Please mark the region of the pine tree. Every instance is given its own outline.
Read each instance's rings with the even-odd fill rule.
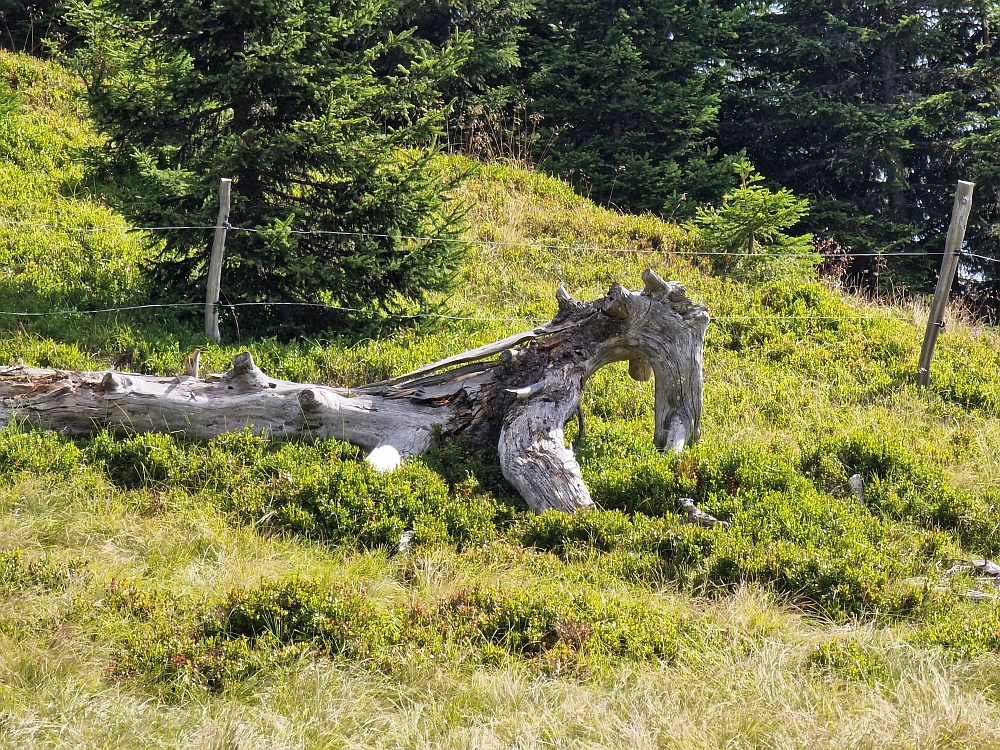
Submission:
[[[88,40],[74,59],[87,84],[93,114],[109,137],[101,158],[106,188],[137,221],[160,226],[213,225],[219,177],[233,177],[233,225],[254,230],[233,232],[228,243],[222,289],[224,301],[330,303],[354,308],[391,308],[448,283],[456,245],[404,239],[416,236],[454,237],[455,227],[443,194],[443,176],[433,167],[430,150],[413,147],[430,143],[441,132],[443,104],[439,89],[462,62],[468,40],[457,36],[441,47],[388,31],[395,9],[383,0],[350,3],[337,0],[106,0],[72,5],[71,18]],[[202,295],[209,234],[186,231],[173,233],[154,272],[170,300]],[[319,331],[343,319],[316,308],[283,307],[240,313],[242,329],[272,330],[280,323],[297,332]]]

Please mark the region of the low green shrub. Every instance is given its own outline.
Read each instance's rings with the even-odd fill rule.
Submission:
[[[908,521],[928,529],[944,529],[957,532],[960,542],[967,546],[993,552],[1000,548],[1000,536],[994,521],[995,505],[988,493],[976,496],[952,488],[943,471],[913,453],[898,439],[864,432],[825,441],[804,452],[800,464],[802,472],[813,479],[819,487],[843,497],[848,497],[847,478],[858,473],[863,481],[866,506],[874,513],[885,518]]]
[[[685,624],[683,617],[654,601],[623,600],[588,591],[508,589],[500,586],[467,588],[436,601],[393,605],[374,602],[363,590],[295,580],[263,583],[254,589],[230,591],[223,599],[192,604],[142,592],[132,587],[111,590],[103,608],[128,622],[108,671],[113,679],[148,679],[175,687],[198,687],[216,690],[304,658],[322,657],[366,664],[385,671],[412,659],[447,658],[456,662],[518,663],[544,673],[572,671],[581,674],[598,664],[671,659],[680,647]]]
[[[873,519],[853,514],[842,506],[820,515],[817,506],[807,507],[794,503],[781,503],[781,496],[773,496],[771,504],[758,506],[739,520],[731,531],[718,537],[709,556],[699,566],[709,582],[722,585],[748,581],[771,585],[805,604],[810,604],[829,617],[839,620],[876,613],[902,614],[911,612],[923,602],[923,591],[904,582],[906,578],[924,571],[933,561],[915,555],[906,542],[908,537],[895,541],[888,526]]]
[[[292,479],[277,487],[268,498],[268,507],[274,509],[291,530],[311,533],[330,542],[354,541],[366,547],[391,547],[398,543],[401,534],[408,529],[414,530],[416,543],[443,542],[480,543],[496,535],[494,520],[498,511],[497,503],[485,495],[467,497],[453,496],[440,477],[418,461],[408,462],[392,473],[380,474],[361,462],[345,461],[292,475]]]
[[[874,649],[852,640],[830,639],[822,642],[810,653],[807,661],[808,665],[828,674],[850,681],[874,682],[886,679],[889,673],[883,659]]]
[[[923,601],[923,591],[903,582],[906,577],[922,572],[941,556],[940,544],[915,531],[899,535],[889,522],[881,521],[842,502],[815,494],[797,497],[771,492],[742,505],[728,530],[685,524],[679,517],[664,519],[612,511],[573,515],[548,513],[526,519],[511,530],[519,543],[553,551],[572,560],[574,551],[588,550],[600,556],[588,563],[618,572],[626,580],[673,580],[693,589],[753,582],[771,586],[837,620],[872,613],[909,613]]]
[[[88,460],[103,466],[111,481],[127,488],[150,487],[163,484],[175,473],[181,456],[181,450],[169,435],[157,433],[145,433],[122,438],[106,431],[98,434],[85,448]]]
[[[674,519],[651,518],[640,514],[628,515],[620,511],[595,511],[587,513],[568,514],[556,511],[547,511],[541,514],[526,516],[513,530],[518,540],[522,545],[551,551],[560,554],[577,545],[604,552],[608,552],[624,547],[638,551],[656,548],[656,539],[662,539],[677,525]]]
[[[989,329],[979,331],[954,331],[942,339],[936,350],[930,388],[944,401],[960,405],[970,410],[980,410],[994,416],[1000,413],[1000,384],[996,375],[1000,368],[1000,349],[997,345],[996,333]]]
[[[85,172],[80,152],[99,143],[96,130],[87,119],[80,96],[80,79],[58,66],[25,56],[1,52],[0,57],[0,263],[0,310],[43,311],[108,307],[140,300],[148,289],[142,269],[157,241],[145,234],[132,231],[126,221],[80,189]],[[12,97],[10,87],[17,87]]]
[[[177,602],[163,592],[151,590],[136,582],[123,582],[113,578],[107,585],[103,595],[96,605],[98,609],[126,620],[142,622],[155,618],[170,610],[178,611]]]
[[[466,434],[461,434],[456,437],[438,441],[423,458],[424,463],[452,486],[474,487],[478,493],[483,492],[488,493],[519,509],[527,509],[526,505],[517,493],[502,475],[497,452],[492,446],[476,445]]]
[[[653,605],[602,597],[589,592],[580,593],[515,591],[492,587],[473,587],[458,592],[445,600],[438,611],[438,617],[447,623],[448,631],[460,640],[491,650],[498,648],[505,654],[517,656],[536,656],[563,644],[576,651],[585,652],[588,656],[630,660],[664,659],[672,657],[678,649],[682,622],[679,617]]]
[[[51,473],[61,475],[67,475],[78,469],[83,462],[84,454],[74,443],[59,436],[53,432],[36,430],[14,423],[0,430],[0,477],[11,477],[26,473]]]
[[[243,432],[227,434],[208,442],[181,441],[163,434],[143,434],[121,439],[105,432],[90,441],[85,447],[87,458],[103,467],[110,480],[127,488],[177,487],[206,496],[247,522],[333,543],[355,543],[367,548],[394,548],[404,530],[415,530],[415,543],[446,542],[476,544],[496,536],[496,519],[504,513],[497,502],[468,483],[450,490],[441,477],[418,460],[409,461],[396,471],[380,475],[360,459],[360,449],[337,440],[317,440],[312,443],[278,442]]]
[[[722,518],[737,508],[732,499],[772,491],[786,493],[801,492],[808,483],[798,472],[789,456],[755,444],[735,444],[719,448],[696,445],[681,454],[661,453],[643,439],[623,434],[627,429],[603,426],[594,430],[581,457],[584,476],[597,503],[603,508],[667,516],[680,512],[679,497],[693,497],[701,507]]]
[[[971,601],[963,590],[934,598],[923,612],[919,622],[907,633],[907,640],[914,645],[939,647],[962,657],[973,657],[988,653],[1000,654],[1000,603],[995,598],[984,601]]]
[[[85,576],[87,561],[75,556],[65,556],[43,555],[36,557],[28,557],[21,548],[0,549],[0,594],[7,595],[33,588],[48,590],[61,590],[67,588],[71,582]]]
[[[107,676],[116,681],[132,680],[142,678],[166,684],[172,689],[204,689],[219,691],[227,686],[289,665],[309,653],[309,645],[301,643],[283,644],[271,635],[252,641],[244,637],[232,639],[218,637],[188,638],[174,628],[164,627],[158,632],[128,641],[128,645],[117,650],[107,666]]]
[[[961,540],[973,539],[967,515],[959,525],[945,514],[969,498],[949,491],[940,474],[905,459],[905,454],[892,450],[882,454],[833,450],[824,444],[801,459],[760,445],[697,446],[679,456],[664,456],[647,449],[617,456],[609,444],[619,438],[616,430],[596,431],[582,464],[598,504],[629,511],[628,516],[615,511],[566,518],[545,514],[517,526],[523,543],[561,553],[574,544],[616,554],[616,561],[646,559],[636,570],[666,576],[696,589],[751,581],[770,586],[838,620],[873,613],[908,613],[921,604],[923,592],[901,581],[921,574],[942,556],[955,553]],[[864,457],[876,498],[872,508],[860,506],[850,494],[824,483],[831,476],[846,485],[845,467],[862,467]],[[731,526],[708,529],[684,524],[678,500],[683,495],[694,497],[700,507]],[[906,512],[886,513],[888,498],[922,500],[921,487],[940,490],[932,513],[907,506]],[[648,563],[652,553],[663,562],[659,569]],[[960,539],[935,529],[960,530]],[[910,524],[930,526],[921,530]]]
[[[150,592],[136,586],[123,587],[113,583],[103,604],[107,610],[131,621],[107,670],[113,679],[148,678],[177,687],[219,690],[228,685],[286,665],[307,655],[327,655],[352,660],[386,656],[399,639],[399,619],[390,611],[379,608],[361,593],[341,588],[328,588],[293,580],[280,583],[265,583],[252,590],[231,590],[221,601],[193,603]]]
[[[325,654],[339,656],[349,660],[363,660],[388,653],[402,639],[399,618],[390,610],[379,607],[362,592],[338,587],[324,587],[294,580],[280,583],[265,583],[254,590],[232,590],[223,602],[202,615],[199,625],[199,637],[231,639],[247,638],[251,643],[266,637],[283,644],[307,642]]]
[[[941,472],[921,462],[899,444],[862,434],[824,442],[798,457],[760,445],[697,446],[681,455],[662,455],[633,437],[630,445],[617,426],[596,428],[580,458],[597,503],[608,509],[582,514],[522,513],[486,494],[473,476],[450,486],[421,460],[410,460],[394,472],[378,474],[360,459],[360,450],[338,441],[277,442],[242,431],[205,442],[188,442],[155,433],[118,438],[106,432],[85,443],[82,450],[50,433],[6,431],[0,435],[0,466],[23,461],[41,471],[53,466],[69,472],[86,460],[102,467],[110,480],[124,487],[195,493],[260,529],[299,535],[327,543],[393,550],[406,530],[415,531],[414,544],[478,545],[504,536],[521,545],[554,552],[568,562],[597,554],[605,571],[636,582],[673,580],[695,590],[750,581],[768,585],[836,619],[882,613],[908,613],[922,601],[920,590],[899,582],[922,574],[939,558],[956,554],[962,542],[990,551],[995,536],[986,503],[950,489]],[[731,525],[709,529],[688,525],[678,503],[680,496],[693,496],[700,507]],[[841,485],[854,470],[866,477],[868,506],[860,506]],[[619,439],[631,450],[622,453]]]

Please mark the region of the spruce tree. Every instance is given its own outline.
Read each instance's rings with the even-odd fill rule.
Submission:
[[[395,11],[385,0],[204,0],[105,0],[72,5],[71,19],[88,39],[74,59],[85,80],[94,116],[109,138],[100,158],[105,188],[137,222],[159,226],[201,226],[214,224],[218,178],[233,177],[232,224],[248,230],[230,233],[222,285],[223,301],[325,303],[355,308],[393,309],[447,283],[455,256],[455,244],[405,239],[424,236],[455,237],[455,225],[443,194],[446,187],[425,146],[441,132],[443,105],[440,89],[464,59],[468,41],[459,35],[440,46],[389,31]],[[199,299],[203,292],[210,232],[172,232],[154,272],[167,300]],[[239,313],[243,330],[319,331],[344,319],[321,308],[279,307]]]
[[[525,22],[533,6],[532,0],[399,0],[394,28],[398,31],[413,29],[416,36],[441,47],[457,34],[468,35],[470,46],[467,57],[453,78],[445,83],[442,92],[445,99],[455,101],[448,122],[456,132],[471,119],[497,112],[509,107],[516,98],[516,85],[521,65],[519,46],[526,33]]]
[[[941,251],[957,179],[986,180],[977,191],[976,213],[968,236],[982,250],[993,244],[983,229],[995,212],[997,150],[976,147],[976,141],[995,130],[999,101],[990,62],[992,7],[963,0],[897,0],[847,1],[796,0],[758,7],[741,26],[728,53],[733,62],[725,90],[720,129],[721,146],[731,152],[743,150],[767,178],[810,198],[812,209],[802,228],[849,246],[857,253],[908,251],[919,255],[893,259],[882,279],[890,277],[922,290],[932,286],[941,257],[919,253]],[[877,270],[875,260],[857,257],[854,272]]]
[[[526,63],[525,89],[545,128],[537,143],[547,150],[543,168],[574,183],[581,191],[601,202],[673,215],[701,201],[717,199],[732,179],[732,172],[713,145],[723,68],[717,53],[731,14],[722,4],[691,0],[540,0],[530,22],[522,58]]]
[[[763,178],[747,160],[739,160],[733,166],[740,181],[739,185],[726,194],[718,207],[699,207],[687,228],[698,234],[704,249],[710,254],[716,272],[757,279],[806,273],[812,270],[820,259],[813,249],[810,235],[791,236],[784,231],[799,224],[809,211],[808,200],[796,198],[786,187],[775,192],[763,186]]]

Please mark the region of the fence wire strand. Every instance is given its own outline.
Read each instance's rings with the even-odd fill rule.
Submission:
[[[441,313],[392,313],[368,309],[319,303],[297,302],[251,302],[223,303],[216,305],[223,310],[252,307],[306,307],[356,313],[379,318],[400,320],[433,319],[474,322],[490,322],[543,324],[545,320],[526,316],[498,317],[467,316]],[[0,311],[0,316],[21,317],[46,317],[103,314],[152,309],[205,307],[205,302],[181,302],[177,303],[154,303],[103,308],[90,310],[60,310],[33,312]],[[903,322],[910,322],[911,318],[896,316],[863,315],[827,316],[797,315],[780,316],[774,315],[722,315],[710,317],[712,321],[780,320],[855,321],[897,320]]]
[[[537,242],[494,241],[476,238],[468,239],[370,232],[358,232],[331,230],[279,228],[269,229],[228,225],[223,226],[227,231],[260,234],[325,235],[433,243],[470,244],[499,248],[526,248],[556,251],[697,257],[794,258],[812,258],[823,257],[818,253],[762,253],[684,250],[627,249],[578,244],[556,244]],[[436,313],[397,313],[321,303],[299,302],[251,302],[221,303],[217,307],[234,311],[238,308],[261,307],[307,307],[353,313],[385,319],[407,320],[420,319],[435,319],[476,322],[527,322],[537,324],[545,321],[529,317],[483,317]],[[188,225],[139,227],[125,226],[83,227],[0,219],[0,227],[28,227],[36,229],[72,232],[123,232],[213,231],[220,228],[214,225]],[[138,304],[87,310],[59,310],[35,312],[0,311],[0,316],[19,317],[42,317],[103,314],[154,309],[203,307],[205,302],[179,302]],[[777,320],[817,320],[869,321],[890,319],[907,322],[912,320],[906,317],[869,315],[859,316],[812,316],[808,315],[782,316],[725,315],[711,317],[715,321]],[[926,257],[943,256],[943,252],[898,251],[883,253],[848,253],[843,257]],[[989,262],[1000,262],[1000,259],[964,251],[961,256]]]
[[[584,252],[601,252],[623,254],[684,256],[697,257],[735,257],[758,258],[773,257],[796,258],[812,258],[823,257],[818,253],[761,253],[717,251],[640,249],[616,248],[579,244],[554,244],[538,242],[517,242],[488,240],[477,238],[446,238],[430,236],[314,229],[269,228],[256,228],[227,225],[225,229],[229,232],[237,232],[261,234],[323,235],[431,243],[470,244],[492,247],[523,248]],[[219,227],[190,225],[139,227],[124,226],[106,227],[73,227],[56,224],[35,223],[0,219],[0,226],[19,226],[73,232],[110,232],[203,231],[214,230]],[[945,255],[943,251],[920,252],[916,251],[898,251],[883,253],[876,252],[858,253],[849,253],[843,257],[933,257]],[[964,255],[988,260],[998,260],[968,253]]]

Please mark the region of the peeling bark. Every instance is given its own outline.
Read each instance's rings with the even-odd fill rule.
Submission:
[[[165,432],[206,438],[245,429],[279,438],[339,438],[369,450],[368,461],[379,470],[393,470],[404,458],[424,453],[438,434],[445,437],[464,433],[480,444],[496,445],[503,474],[534,509],[579,510],[594,505],[572,452],[564,446],[563,427],[575,415],[584,429],[579,400],[586,382],[597,369],[617,361],[629,361],[629,374],[641,382],[655,377],[655,442],[658,447],[677,451],[698,438],[702,399],[702,348],[709,317],[704,307],[691,301],[680,284],[664,281],[650,269],[643,274],[644,290],[631,292],[617,284],[601,299],[588,302],[574,301],[562,286],[556,293],[560,311],[549,323],[381,382],[350,389],[290,382],[268,377],[246,351],[234,358],[233,368],[225,375],[164,377],[112,372],[71,372],[13,366],[0,370],[0,425],[19,420],[76,437],[107,428],[123,432]]]

